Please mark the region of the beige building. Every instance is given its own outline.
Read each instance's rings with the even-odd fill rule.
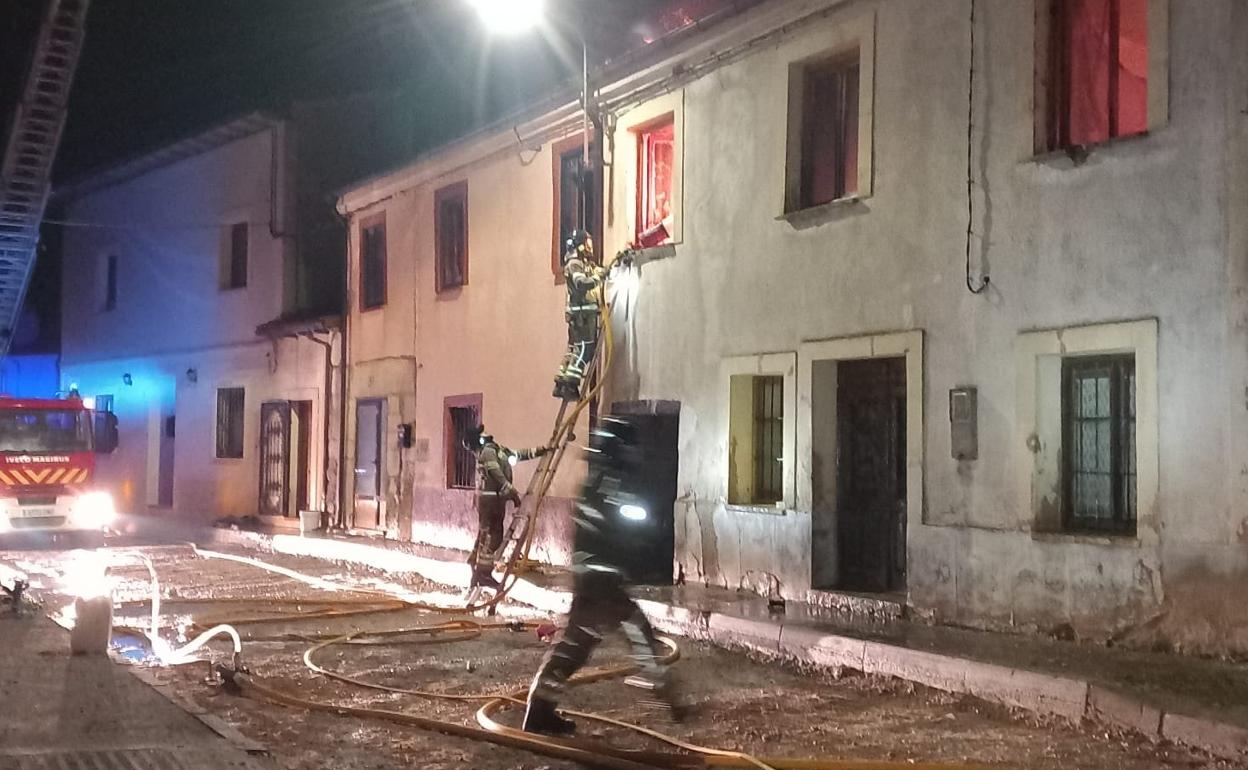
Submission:
[[[564,290],[554,254],[559,165],[564,155],[580,156],[579,117],[572,106],[502,133],[474,135],[351,190],[341,199],[340,210],[350,218],[348,432],[348,467],[354,468],[354,487],[347,491],[356,527],[448,547],[468,549],[475,535],[475,463],[458,438],[479,419],[500,442],[517,449],[545,444],[552,435],[560,403],[551,396],[554,374],[564,349]],[[578,479],[580,462],[574,452],[563,465],[542,515],[536,555],[556,562],[568,559],[569,500]],[[520,466],[515,473],[522,489],[533,469]],[[411,430],[411,442],[400,441],[400,430]]]
[[[667,458],[675,458],[674,562],[677,577],[733,587],[772,576],[786,597],[838,603],[860,596],[950,622],[1025,629],[1070,626],[1084,636],[1155,635],[1197,651],[1248,650],[1248,616],[1237,598],[1247,586],[1248,334],[1245,330],[1245,190],[1248,9],[1234,1],[1113,0],[1076,5],[1054,0],[996,3],[967,0],[772,0],[658,44],[600,90],[606,111],[605,254],[646,236],[638,269],[616,275],[614,327],[620,344],[607,404],[679,421]],[[403,511],[387,523],[400,531],[410,509],[416,538],[463,545],[470,538],[467,493],[451,490],[450,411],[481,393],[485,422],[507,443],[533,443],[549,426],[548,376],[560,348],[559,292],[547,270],[556,212],[553,172],[564,111],[464,141],[347,194],[342,205],[352,218],[351,398],[385,398],[387,436],[403,421],[415,424],[415,448],[386,454],[386,467],[411,477],[378,497]],[[457,199],[467,182],[466,286],[448,288],[435,277],[439,200]],[[386,228],[387,301],[376,311],[359,306],[361,246],[383,214]]]

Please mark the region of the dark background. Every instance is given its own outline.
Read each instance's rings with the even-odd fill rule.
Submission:
[[[395,116],[406,136],[370,173],[399,163],[563,87],[575,92],[580,64],[579,30],[584,30],[596,62],[617,57],[689,21],[738,2],[731,0],[548,0],[548,26],[544,31],[513,38],[488,37],[474,11],[462,0],[93,0],[55,175],[61,184],[255,109],[281,113],[295,102],[363,92],[397,93],[403,114]],[[47,0],[0,0],[0,138],[5,140]],[[29,315],[14,350],[55,350],[59,339],[57,227],[45,226],[40,258],[27,303]]]

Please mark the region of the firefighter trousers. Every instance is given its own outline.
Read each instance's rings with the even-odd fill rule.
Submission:
[[[473,585],[477,584],[481,578],[490,578],[493,570],[496,553],[503,541],[506,499],[496,495],[488,496],[480,495],[477,500],[478,526],[477,534],[473,549],[469,554],[468,563],[473,569]]]
[[[623,581],[618,572],[593,572],[577,573],[574,584],[574,594],[565,629],[560,639],[544,660],[531,686],[529,697],[557,703],[572,675],[586,664],[592,652],[606,634],[621,627],[628,640],[633,659],[649,689],[666,691],[668,683],[665,666],[661,663],[663,649],[650,624],[636,603],[625,591]]]

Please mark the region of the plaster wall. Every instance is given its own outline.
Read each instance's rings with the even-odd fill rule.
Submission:
[[[390,438],[401,421],[414,424],[414,447],[404,451],[388,440],[395,474],[401,459],[404,474],[386,501],[410,520],[411,539],[465,550],[471,546],[477,527],[473,491],[447,488],[446,398],[481,394],[483,423],[500,442],[517,449],[549,442],[560,404],[550,394],[566,340],[563,283],[552,271],[554,184],[553,138],[503,152],[479,154],[470,145],[460,153],[440,153],[374,184],[401,190],[352,212],[352,296],[358,289],[359,223],[384,212],[387,232],[388,301],[383,308],[361,312],[356,302],[351,309],[351,398],[384,395],[394,401],[402,418],[391,408]],[[438,293],[434,281],[434,200],[437,189],[463,181],[468,187],[468,280],[466,286]],[[562,465],[540,518],[536,557],[562,563],[570,556],[570,501],[584,467],[573,444]],[[516,484],[523,490],[536,463],[516,467]],[[588,413],[584,414],[578,434],[584,437]],[[422,173],[436,163],[437,173]]]

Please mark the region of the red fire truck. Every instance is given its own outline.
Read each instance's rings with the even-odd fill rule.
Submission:
[[[117,443],[116,419],[111,413],[97,413],[76,395],[61,400],[0,397],[0,533],[12,531],[104,531],[114,523],[115,511],[111,495],[93,488],[95,454],[113,452]]]

